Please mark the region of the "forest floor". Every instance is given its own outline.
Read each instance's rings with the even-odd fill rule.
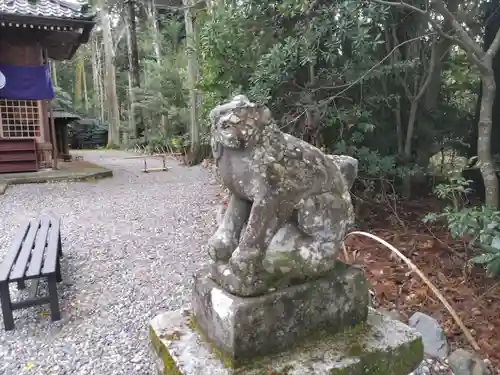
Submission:
[[[358,219],[360,229],[373,234],[389,242],[409,258],[429,279],[438,288],[458,314],[481,348],[481,357],[489,359],[495,368],[500,368],[500,333],[500,280],[488,277],[483,269],[478,267],[467,267],[466,254],[462,240],[453,240],[442,224],[424,224],[422,218],[429,212],[435,211],[440,205],[434,198],[399,203],[396,211],[388,205],[371,204],[362,208]],[[380,307],[390,310],[397,310],[405,321],[415,312],[419,311],[431,315],[440,322],[446,333],[453,350],[457,347],[472,349],[463,333],[444,306],[419,277],[414,273],[388,249],[366,237],[352,235],[347,239],[346,244],[349,262],[359,265],[365,269]]]

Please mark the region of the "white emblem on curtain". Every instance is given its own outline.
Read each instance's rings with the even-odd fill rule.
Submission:
[[[5,87],[6,83],[6,78],[4,74],[0,71],[0,89],[3,89]]]

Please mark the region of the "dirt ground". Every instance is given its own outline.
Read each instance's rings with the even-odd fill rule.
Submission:
[[[488,358],[496,368],[500,369],[500,279],[489,278],[483,269],[478,267],[467,267],[467,257],[462,240],[452,240],[443,224],[424,224],[421,219],[429,212],[440,206],[436,199],[429,199],[401,204],[395,209],[386,204],[374,204],[364,205],[358,217],[360,230],[374,234],[390,243],[415,263],[441,292],[458,314],[481,348],[480,356]],[[418,311],[429,314],[438,319],[444,328],[452,348],[460,347],[473,350],[464,335],[443,305],[423,281],[389,250],[369,238],[353,235],[346,240],[348,261],[364,268],[376,294],[376,299],[383,308],[397,310],[405,320]]]

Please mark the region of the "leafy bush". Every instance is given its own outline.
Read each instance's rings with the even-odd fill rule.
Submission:
[[[108,134],[108,124],[103,123],[96,119],[82,119],[73,122],[68,125],[68,134],[69,140],[73,149],[92,149],[106,146]]]
[[[446,219],[448,229],[454,238],[462,237],[468,240],[467,246],[476,247],[478,251],[470,260],[470,262],[476,264],[484,266],[491,276],[500,276],[500,211],[494,210],[484,206],[478,207],[466,207],[467,195],[471,192],[470,185],[471,181],[466,180],[462,177],[452,177],[449,184],[440,184],[435,189],[435,193],[437,197],[448,202],[448,206],[440,213],[427,214],[423,221],[435,221],[439,219]]]

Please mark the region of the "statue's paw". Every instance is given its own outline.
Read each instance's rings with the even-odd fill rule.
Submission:
[[[254,275],[258,273],[262,268],[261,253],[257,250],[249,250],[241,251],[239,246],[232,254],[229,261],[229,264],[233,272],[237,275]]]
[[[213,261],[223,261],[227,262],[230,258],[234,250],[237,246],[236,242],[227,239],[228,236],[221,236],[216,233],[209,241],[208,245],[208,249],[209,255]]]
[[[228,248],[224,248],[209,246],[208,251],[210,258],[215,261],[221,261],[226,262],[230,259],[231,255],[231,250]]]

